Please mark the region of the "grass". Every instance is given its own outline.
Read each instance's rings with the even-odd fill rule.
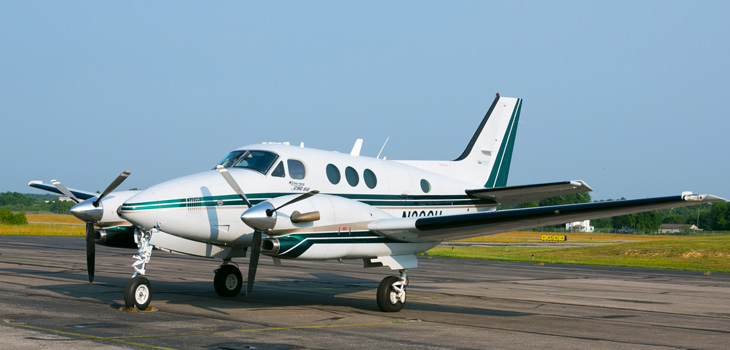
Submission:
[[[48,213],[44,214],[26,214],[29,225],[8,225],[0,224],[0,235],[22,235],[45,236],[85,236],[85,228],[84,223],[71,215],[65,214],[53,214]]]
[[[61,223],[78,224],[82,225],[85,223],[72,215],[68,214],[39,213],[39,214],[26,213],[27,222],[57,223]]]
[[[547,263],[574,264],[690,270],[724,272],[730,272],[730,237],[726,236],[718,237],[682,237],[660,236],[635,236],[639,237],[663,237],[649,241],[621,243],[609,245],[591,246],[566,248],[530,247],[453,247],[437,247],[429,251],[428,255],[460,258],[481,259],[515,261],[527,261]]]
[[[564,235],[568,237],[568,242],[585,243],[613,243],[621,241],[652,241],[672,239],[681,239],[692,238],[688,236],[645,235],[612,234],[590,233],[567,233],[537,232],[508,232],[495,235],[482,237],[471,238],[457,241],[458,242],[503,243],[520,243],[518,242],[530,243],[541,242],[541,235]]]

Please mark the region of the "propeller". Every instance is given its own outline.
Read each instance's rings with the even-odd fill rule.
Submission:
[[[276,223],[276,211],[288,205],[295,203],[313,196],[320,192],[315,190],[303,194],[275,208],[271,203],[265,201],[255,205],[251,204],[240,187],[232,176],[224,166],[218,165],[216,169],[224,178],[231,187],[241,198],[245,202],[249,209],[244,212],[241,216],[242,221],[254,230],[252,241],[252,248],[247,279],[246,296],[251,295],[261,250],[262,236],[264,232],[268,232],[273,229]],[[318,218],[318,212],[300,214],[301,215],[310,215],[306,218],[311,218],[313,213],[316,213]]]
[[[232,176],[225,167],[221,165],[216,165],[216,169],[224,178],[227,182],[239,196],[246,204],[251,209],[252,205],[245,195],[240,187]]]
[[[51,184],[58,189],[61,193],[70,198],[77,204],[81,202],[76,196],[64,186],[61,182],[54,179],[52,181],[51,179]]]
[[[82,202],[58,180],[50,180],[54,187],[77,203],[70,211],[75,216],[81,220],[86,222],[85,233],[86,242],[87,270],[89,282],[93,282],[94,278],[95,262],[95,241],[96,237],[94,225],[102,219],[103,215],[103,206],[102,199],[112,192],[131,174],[128,170],[121,173],[102,193],[98,198],[91,198]]]

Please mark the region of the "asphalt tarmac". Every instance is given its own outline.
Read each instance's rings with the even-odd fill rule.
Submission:
[[[419,257],[419,269],[409,270],[408,302],[400,313],[383,313],[376,308],[375,291],[382,277],[397,274],[385,268],[363,269],[361,261],[323,262],[283,261],[284,267],[275,267],[269,258],[262,256],[252,297],[218,298],[211,283],[219,261],[154,251],[146,275],[152,282],[154,312],[122,312],[123,290],[131,275],[134,250],[97,247],[96,281],[91,285],[86,278],[84,238],[0,236],[0,349],[74,348],[169,349],[394,349],[726,349],[730,347],[730,274],[696,272],[483,261]],[[247,259],[240,259],[241,268],[246,276]]]

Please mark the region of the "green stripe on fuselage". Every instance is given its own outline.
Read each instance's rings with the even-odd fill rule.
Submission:
[[[359,232],[340,232],[304,234],[293,234],[280,237],[276,237],[280,244],[279,253],[273,256],[284,258],[297,258],[303,254],[314,245],[319,244],[339,244],[394,243],[404,243],[402,242],[387,238],[368,231],[363,231]]]
[[[405,207],[420,206],[442,206],[465,205],[486,205],[495,204],[492,200],[478,199],[465,195],[428,195],[418,196],[384,195],[338,194],[331,194],[333,195],[359,201],[366,204],[378,207],[385,206]],[[200,197],[171,200],[156,201],[135,203],[126,203],[122,205],[122,210],[129,211],[176,208],[199,207],[241,206],[246,204],[236,195],[225,195],[223,196],[216,196]],[[265,200],[280,196],[301,193],[262,193],[248,195],[249,201],[255,205]],[[196,201],[189,201],[192,199]]]

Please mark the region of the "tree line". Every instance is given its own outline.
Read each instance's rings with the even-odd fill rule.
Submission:
[[[5,209],[14,212],[47,212],[63,214],[68,213],[71,207],[73,207],[76,203],[69,201],[60,201],[58,195],[37,195],[23,194],[16,192],[5,192],[0,194],[0,209]]]

